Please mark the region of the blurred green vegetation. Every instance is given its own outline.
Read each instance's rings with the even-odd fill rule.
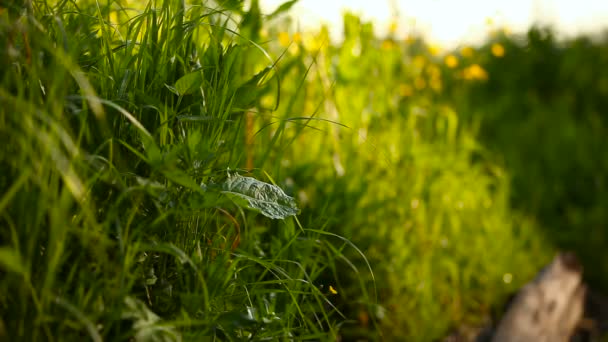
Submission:
[[[0,131],[5,147],[0,154],[0,268],[0,338],[28,340],[102,340],[170,341],[211,339],[230,340],[438,340],[452,330],[487,325],[509,295],[526,282],[560,249],[573,249],[582,257],[591,285],[607,289],[604,249],[608,243],[605,212],[608,163],[605,157],[608,80],[608,37],[586,37],[558,40],[551,29],[534,28],[519,37],[496,29],[483,44],[444,51],[416,36],[398,37],[396,29],[379,38],[372,25],[348,13],[344,18],[344,42],[331,42],[326,27],[316,32],[295,32],[286,14],[294,0],[263,16],[257,2],[223,1],[200,4],[161,0],[147,3],[44,1],[8,6],[0,11]],[[295,198],[300,215],[272,221],[267,210],[290,203],[273,184]],[[249,177],[244,193],[230,183],[237,173]],[[259,192],[267,197],[250,199]]]
[[[535,220],[510,209],[510,175],[495,163],[491,152],[476,140],[472,126],[466,124],[444,93],[445,73],[458,73],[443,65],[442,59],[421,39],[399,42],[395,37],[377,38],[370,24],[362,23],[356,16],[346,15],[345,20],[345,41],[338,46],[328,45],[327,31],[321,31],[311,42],[320,43],[309,57],[306,36],[297,50],[290,46],[282,65],[299,65],[299,72],[283,69],[283,90],[290,75],[308,73],[305,89],[293,94],[305,115],[340,123],[349,127],[311,120],[307,123],[316,129],[305,131],[289,150],[281,171],[291,180],[303,206],[302,221],[312,223],[327,222],[330,230],[350,238],[364,251],[374,270],[381,306],[370,312],[349,286],[358,281],[347,273],[341,276],[342,304],[358,318],[342,334],[350,339],[361,338],[396,340],[434,340],[460,325],[482,325],[494,306],[528,280],[551,255],[551,246],[543,241]],[[483,73],[473,71],[463,82],[477,84],[486,80]],[[380,330],[371,329],[370,316],[380,322]],[[278,113],[288,113],[293,109],[286,105],[279,107]],[[470,65],[483,68],[473,60]]]
[[[477,123],[479,141],[492,152],[512,177],[511,190],[511,206],[537,219],[546,238],[560,248],[574,250],[582,259],[586,267],[586,276],[593,285],[608,289],[608,256],[602,252],[608,244],[608,215],[606,211],[608,183],[608,160],[606,156],[608,129],[606,120],[608,107],[608,34],[558,40],[550,28],[533,27],[525,35],[517,36],[497,35],[481,48],[480,63],[490,76],[487,82],[466,88],[453,79],[448,91],[450,99],[468,121]],[[492,46],[504,46],[504,55],[499,58],[492,55]]]

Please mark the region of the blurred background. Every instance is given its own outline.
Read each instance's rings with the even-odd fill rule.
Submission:
[[[318,115],[349,127],[327,126],[318,129],[332,133],[306,139],[300,148],[295,144],[285,172],[304,206],[303,215],[314,225],[326,218],[332,231],[348,237],[366,253],[376,273],[382,311],[370,314],[347,300],[344,305],[355,311],[360,310],[357,327],[366,327],[372,314],[381,322],[384,337],[431,340],[467,326],[482,326],[495,319],[506,298],[531,278],[559,250],[573,250],[583,261],[586,280],[594,291],[608,291],[608,139],[608,2],[602,1],[423,1],[299,1],[285,19],[268,32],[287,52],[282,64],[300,61],[302,70],[312,65],[299,107],[308,115],[322,102]],[[281,1],[263,1],[263,8],[275,8]],[[343,285],[347,298],[350,278],[345,276]]]
[[[569,36],[596,32],[604,28],[603,25],[608,22],[608,4],[600,0],[586,0],[575,2],[563,0],[520,0],[505,2],[496,0],[486,1],[467,0],[456,2],[445,0],[417,1],[413,0],[390,0],[371,2],[363,0],[341,1],[302,0],[292,7],[291,15],[301,29],[314,29],[325,23],[329,27],[333,38],[338,39],[342,36],[342,14],[346,11],[356,14],[364,20],[373,22],[376,26],[378,33],[385,34],[389,28],[388,23],[399,21],[400,25],[397,29],[400,34],[415,32],[430,41],[449,48],[459,44],[479,43],[486,37],[488,24],[496,25],[519,33],[524,32],[532,25],[550,25],[561,35]],[[284,3],[280,0],[261,0],[262,9],[270,10]]]

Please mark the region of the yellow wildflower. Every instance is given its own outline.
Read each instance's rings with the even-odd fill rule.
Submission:
[[[278,37],[279,43],[282,47],[286,47],[289,46],[290,42],[289,32],[280,32]]]
[[[388,50],[393,48],[394,46],[394,42],[392,41],[393,40],[387,39],[383,41],[381,47],[384,50]]]
[[[408,84],[403,83],[399,85],[399,94],[404,97],[408,97],[413,95],[413,90],[412,86]]]
[[[445,57],[445,63],[449,68],[453,68],[457,67],[459,62],[457,57],[451,54]]]
[[[485,20],[487,26],[491,26],[495,23],[494,22],[493,18],[489,17]]]
[[[330,285],[329,288],[330,293],[335,295],[338,294],[337,290],[334,289],[333,286]]]
[[[421,69],[425,66],[426,62],[426,60],[424,56],[419,55],[415,57],[414,56],[413,62],[412,62],[415,67]]]
[[[428,48],[429,51],[431,55],[435,56],[438,55],[441,51],[441,47],[438,45],[430,45]]]
[[[389,27],[389,31],[390,33],[394,33],[396,32],[398,28],[398,24],[397,21],[393,20],[390,24]]]
[[[477,64],[473,64],[463,70],[463,77],[468,80],[487,80],[488,76],[487,72],[479,65]]]
[[[442,88],[442,84],[441,79],[440,77],[431,77],[431,79],[429,81],[429,85],[431,89],[438,93],[441,92]]]
[[[118,13],[115,11],[111,11],[109,15],[109,20],[112,25],[117,25],[118,23]]]
[[[306,50],[308,51],[317,52],[327,43],[321,35],[315,35],[311,33],[305,33],[303,38],[303,42]]]
[[[427,65],[426,71],[428,75],[432,78],[440,78],[441,74],[441,70],[440,69],[437,65],[433,64],[432,64],[428,66]]]
[[[294,34],[292,39],[295,44],[296,42],[296,44],[301,42],[302,40],[301,34],[298,32]]]
[[[499,58],[504,56],[505,52],[505,51],[504,47],[500,44],[498,43],[494,43],[491,47],[491,51],[494,56]]]
[[[416,89],[421,90],[425,88],[426,87],[426,83],[425,79],[421,77],[417,77],[414,81],[414,85]]]
[[[468,58],[472,57],[474,53],[474,49],[468,46],[465,46],[461,48],[460,53],[463,57]]]

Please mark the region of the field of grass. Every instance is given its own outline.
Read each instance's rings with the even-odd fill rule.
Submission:
[[[557,42],[549,30],[534,28],[523,38],[496,30],[483,45],[442,52],[417,37],[377,36],[372,25],[346,14],[344,42],[331,43],[326,28],[315,32],[294,32],[286,15],[295,1],[287,2],[272,13],[261,13],[256,1],[187,2],[175,0],[135,1],[37,1],[0,6],[0,233],[0,340],[23,341],[387,340],[434,341],[460,328],[485,326],[506,300],[561,248],[573,249],[581,256],[594,286],[608,286],[604,249],[608,242],[607,215],[608,160],[604,156],[608,89],[608,39],[579,38]]]

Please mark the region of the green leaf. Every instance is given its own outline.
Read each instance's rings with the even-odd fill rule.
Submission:
[[[195,91],[202,85],[203,79],[200,71],[197,71],[190,73],[183,76],[175,82],[174,88],[179,94],[181,96],[193,93]]]
[[[255,101],[258,99],[261,88],[260,83],[265,76],[273,69],[270,66],[265,68],[250,79],[239,86],[235,93],[233,107],[240,110],[245,110],[249,108],[254,105]]]
[[[242,10],[244,4],[244,0],[225,0],[221,1],[218,1],[218,4],[225,9],[230,11],[234,11],[240,13]]]
[[[292,6],[296,4],[299,0],[290,0],[292,1],[287,1],[280,5],[277,9],[267,16],[266,20],[270,20],[277,16],[290,10]]]
[[[237,174],[229,174],[227,179],[222,185],[222,193],[230,195],[235,198],[244,200],[246,208],[257,211],[266,216],[273,219],[283,219],[298,214],[299,210],[293,198],[285,194],[282,189],[274,185],[263,182],[250,177],[244,177]]]
[[[14,249],[10,247],[0,247],[0,267],[5,269],[5,270],[14,272],[20,274],[26,274],[26,269],[19,253]]]
[[[200,121],[206,122],[214,120],[215,118],[211,116],[193,115],[190,116],[186,115],[176,115],[177,119],[181,121],[197,121],[202,122]]]
[[[133,321],[133,328],[136,332],[133,338],[134,341],[139,342],[175,342],[183,340],[181,336],[172,326],[162,322],[159,316],[148,308],[145,303],[133,297],[127,296],[124,301],[124,308],[121,317]]]
[[[263,24],[261,15],[262,15],[258,0],[252,0],[248,11],[244,13],[242,21],[239,26],[241,33],[245,38],[254,41],[259,41],[259,33]]]
[[[162,170],[163,175],[168,179],[173,182],[177,184],[181,185],[187,188],[198,192],[202,192],[202,190],[198,184],[185,172],[181,170],[177,169],[169,169],[167,170]]]
[[[176,88],[167,84],[164,84],[166,88],[176,95],[178,95],[179,97],[180,94]]]
[[[142,133],[140,136],[144,150],[146,154],[147,162],[151,165],[157,166],[162,164],[162,152],[160,148],[151,136],[146,135]]]

